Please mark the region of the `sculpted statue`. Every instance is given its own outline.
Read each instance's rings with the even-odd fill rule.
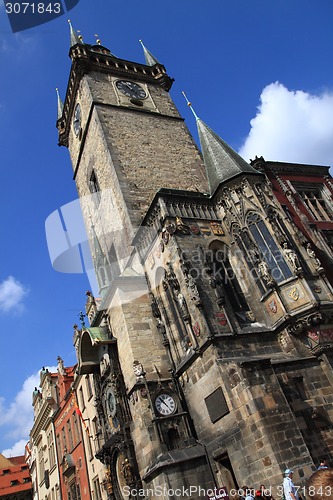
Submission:
[[[224,289],[222,285],[219,280],[217,280],[214,276],[210,276],[209,280],[209,284],[214,290],[215,294],[217,298],[217,304],[220,306],[225,304],[225,296]]]
[[[178,292],[177,297],[177,301],[179,308],[180,313],[183,318],[184,319],[188,319],[189,315],[189,313],[188,309],[184,295],[180,292]]]
[[[290,266],[294,272],[295,272],[301,269],[297,254],[290,248],[289,248],[287,243],[285,242],[283,245],[282,250],[285,257]]]
[[[320,260],[317,257],[313,249],[312,248],[310,243],[308,243],[306,249],[307,253],[309,256],[313,261],[315,268],[318,269],[322,267],[321,264]]]
[[[268,286],[272,285],[274,282],[274,280],[271,275],[270,269],[266,261],[262,261],[258,263],[258,268],[260,276],[262,277]]]
[[[186,282],[191,299],[196,305],[199,305],[201,302],[199,292],[195,280],[191,274],[188,274],[186,278]]]
[[[129,485],[133,484],[134,480],[133,470],[128,458],[124,458],[126,459],[122,462],[122,466],[121,471],[125,480],[126,484]]]

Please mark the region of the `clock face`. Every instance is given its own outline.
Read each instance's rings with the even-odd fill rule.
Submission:
[[[133,82],[129,81],[122,80],[118,80],[116,83],[117,88],[124,94],[129,97],[131,98],[140,99],[140,100],[144,99],[148,96],[147,95],[144,89],[139,85]]]
[[[155,400],[155,406],[158,412],[162,415],[170,415],[176,411],[176,403],[174,399],[171,395],[167,394],[160,394]]]
[[[114,417],[116,413],[116,400],[114,392],[112,388],[110,387],[108,387],[106,391],[106,404],[107,412],[109,417]]]
[[[78,136],[79,133],[81,128],[81,109],[79,104],[77,104],[74,111],[73,125],[75,134]]]

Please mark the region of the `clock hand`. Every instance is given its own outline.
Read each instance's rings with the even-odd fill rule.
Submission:
[[[163,404],[169,409],[171,410],[171,408],[163,399]]]

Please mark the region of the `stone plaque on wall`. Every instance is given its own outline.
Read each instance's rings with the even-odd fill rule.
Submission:
[[[221,387],[217,388],[212,394],[205,398],[205,401],[210,418],[213,424],[214,423],[228,413],[229,411],[226,400]]]

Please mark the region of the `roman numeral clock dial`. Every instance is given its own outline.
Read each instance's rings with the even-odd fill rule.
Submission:
[[[128,97],[141,100],[146,98],[147,94],[145,90],[139,85],[133,82],[124,80],[118,80],[116,83],[118,90]]]
[[[176,403],[174,399],[171,395],[167,394],[160,394],[155,400],[155,406],[157,410],[161,415],[165,416],[173,414],[176,410]]]

